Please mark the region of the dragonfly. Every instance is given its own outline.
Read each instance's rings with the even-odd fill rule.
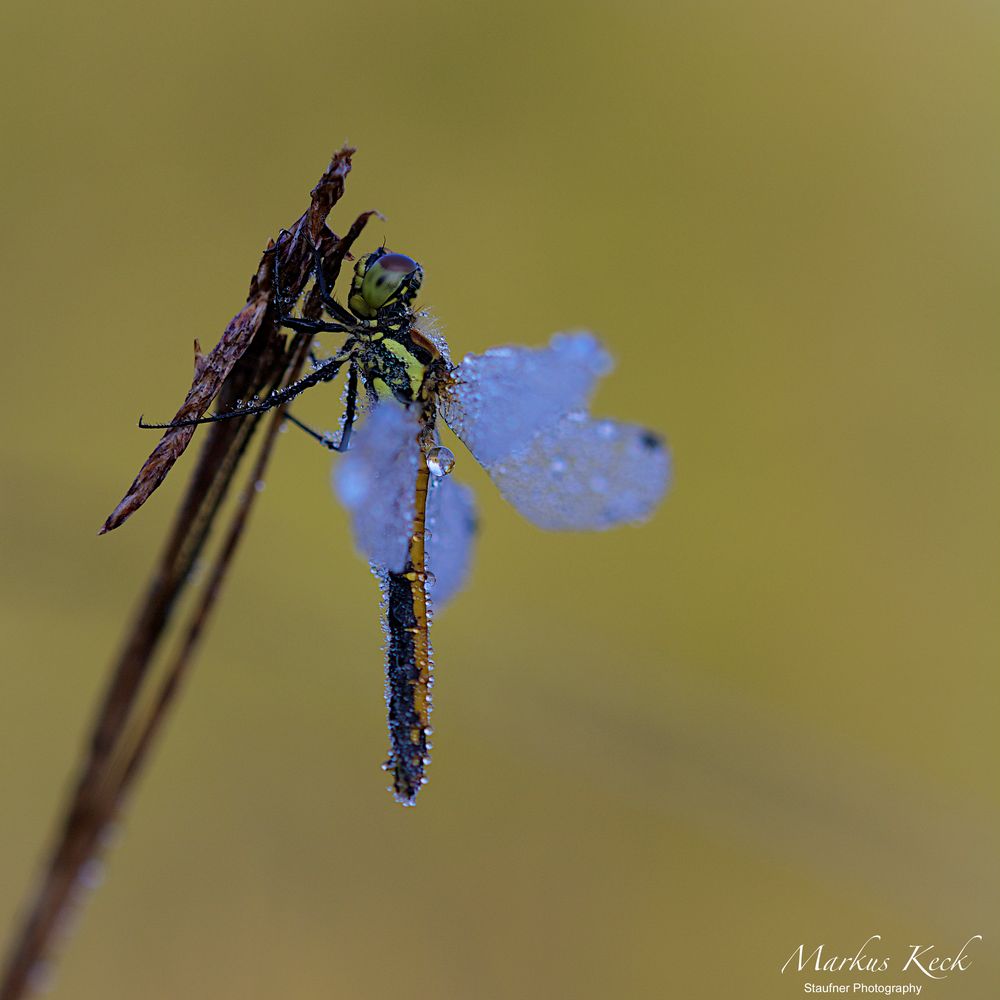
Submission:
[[[648,519],[666,492],[671,474],[670,452],[661,436],[643,426],[592,417],[588,404],[598,382],[612,367],[611,357],[594,334],[584,331],[556,334],[542,347],[502,346],[452,362],[447,343],[430,314],[415,307],[425,273],[416,259],[382,247],[357,259],[345,305],[338,301],[325,279],[318,248],[312,269],[325,314],[317,320],[301,316],[282,293],[277,247],[274,254],[277,322],[289,330],[311,334],[341,334],[345,340],[328,358],[313,358],[313,369],[295,383],[225,412],[164,424],[139,423],[144,427],[167,428],[244,417],[285,405],[313,386],[334,381],[346,368],[340,436],[316,431],[286,411],[284,416],[342,458],[333,478],[336,492],[350,516],[355,542],[379,583],[384,644],[389,756],[383,767],[392,777],[391,791],[400,804],[414,805],[430,764],[433,657],[430,637],[432,616],[462,587],[470,566],[477,521],[472,491],[452,478],[455,454],[440,442],[440,423],[447,424],[489,475],[507,501],[539,528],[561,531],[596,530]]]

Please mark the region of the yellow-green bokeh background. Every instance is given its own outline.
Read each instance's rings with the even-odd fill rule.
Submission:
[[[193,463],[189,455],[140,516],[106,539],[95,533],[153,442],[133,425],[139,412],[168,417],[190,380],[192,336],[210,345],[239,306],[264,241],[299,214],[332,149],[346,138],[360,148],[336,224],[371,206],[388,215],[368,233],[422,259],[427,293],[458,355],[504,341],[539,343],[554,329],[590,325],[604,336],[619,365],[599,393],[598,410],[664,430],[675,453],[676,487],[652,523],[595,537],[547,535],[518,518],[464,452],[457,473],[476,485],[484,526],[471,585],[437,621],[436,757],[417,809],[396,807],[378,768],[385,744],[375,584],[355,554],[328,485],[329,459],[301,435],[286,435],[195,673],[133,801],[104,886],[91,899],[60,963],[55,996],[81,998],[522,998],[799,997],[805,977],[777,972],[800,941],[850,953],[876,932],[897,967],[911,942],[953,950],[974,933],[986,935],[968,973],[928,987],[931,997],[994,997],[997,980],[997,625],[1000,489],[996,267],[1000,248],[1000,10],[983,2],[357,3],[7,4],[0,11],[3,143],[0,272],[5,321],[0,694],[0,927],[7,928],[36,868],[106,671]],[[304,400],[300,413],[333,425],[339,398],[334,390]]]

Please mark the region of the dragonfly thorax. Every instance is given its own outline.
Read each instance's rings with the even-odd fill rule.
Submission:
[[[368,389],[381,398],[393,397],[400,402],[409,403],[423,400],[434,391],[441,376],[445,376],[449,367],[436,346],[410,323],[398,330],[390,332],[377,331],[369,337],[359,337],[359,348],[355,360]]]

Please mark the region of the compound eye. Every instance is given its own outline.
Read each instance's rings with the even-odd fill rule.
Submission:
[[[403,254],[393,253],[381,256],[369,266],[362,281],[361,294],[365,302],[371,309],[376,310],[386,303],[400,288],[406,279],[416,271],[418,266],[413,259]]]

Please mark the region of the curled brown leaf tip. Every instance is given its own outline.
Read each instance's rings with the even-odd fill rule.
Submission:
[[[313,243],[318,242],[320,232],[331,209],[343,194],[346,176],[351,170],[353,154],[357,151],[352,147],[344,146],[332,156],[329,166],[311,192],[312,203],[307,214],[307,230]]]
[[[194,381],[197,382],[203,374],[207,362],[202,350],[199,340],[195,337],[194,342]]]

